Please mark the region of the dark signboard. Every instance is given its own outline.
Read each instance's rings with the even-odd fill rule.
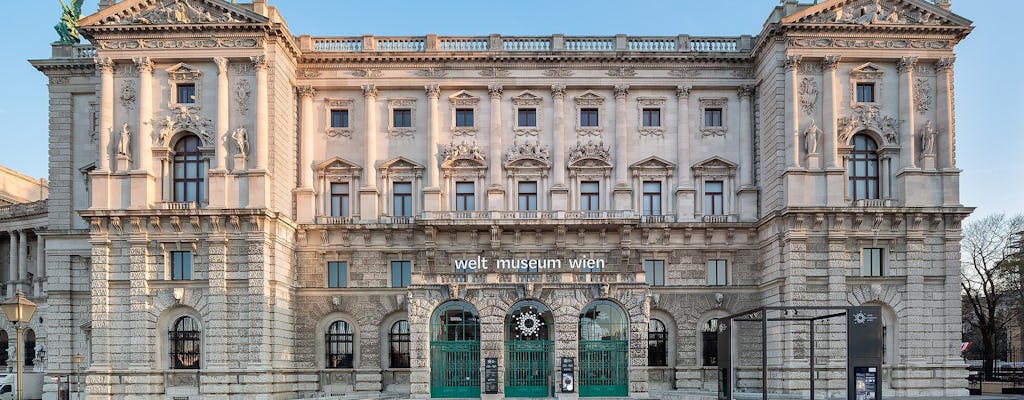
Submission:
[[[574,357],[561,357],[561,392],[566,393],[571,393],[575,391],[574,370]]]
[[[848,366],[849,375],[848,400],[878,400],[882,398],[878,376],[882,361],[882,348],[883,344],[882,329],[881,308],[877,306],[850,307],[847,314]]]
[[[497,358],[485,358],[485,377],[484,381],[485,385],[484,392],[487,394],[498,394],[498,363]]]

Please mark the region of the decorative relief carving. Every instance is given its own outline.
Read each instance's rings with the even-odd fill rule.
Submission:
[[[756,87],[753,85],[740,85],[737,89],[737,95],[740,99],[747,98],[752,98],[756,91]]]
[[[296,71],[297,78],[316,78],[322,75],[321,71],[312,70],[306,69],[300,69]]]
[[[492,99],[496,97],[499,98],[502,96],[503,90],[503,86],[500,84],[489,84],[488,87],[488,92],[490,96]]]
[[[820,73],[822,68],[820,64],[816,62],[806,62],[808,63],[803,63],[799,65],[799,73],[803,75],[816,75]]]
[[[954,57],[944,57],[935,62],[935,67],[937,72],[943,72],[949,69],[954,65],[956,58]]]
[[[867,39],[844,39],[821,38],[817,39],[789,39],[789,45],[796,47],[837,48],[867,48],[890,49],[946,49],[950,47],[950,41],[946,40],[924,40],[902,39],[879,40]]]
[[[530,159],[544,162],[546,165],[550,165],[550,150],[549,146],[540,145],[537,141],[527,141],[520,143],[517,141],[508,146],[503,162],[507,165],[513,162],[524,159]]]
[[[802,55],[789,55],[784,59],[783,65],[786,71],[792,71],[799,68],[802,59]]]
[[[68,76],[50,76],[49,79],[49,84],[52,85],[61,85],[66,84],[70,81]]]
[[[427,97],[431,99],[435,99],[439,98],[440,90],[439,85],[436,84],[424,85],[424,90]]]
[[[180,63],[171,67],[166,70],[171,80],[178,81],[198,81],[202,74],[202,71],[195,67],[185,63]]]
[[[543,75],[547,77],[571,77],[575,73],[571,70],[566,68],[553,68],[555,69],[550,69],[543,72]]]
[[[911,71],[917,63],[918,57],[909,56],[905,56],[900,59],[897,63],[897,68],[898,72],[902,73]]]
[[[629,89],[629,85],[615,85],[613,89],[614,97],[617,99],[624,99],[628,95]]]
[[[100,23],[104,25],[119,25],[140,24],[147,25],[180,24],[226,23],[241,22],[249,22],[247,18],[225,10],[220,10],[194,5],[192,0],[164,0],[155,7],[143,11],[134,15],[130,14],[133,10],[128,10],[112,15]]]
[[[678,99],[688,99],[693,85],[687,84],[683,84],[681,85],[677,85],[676,90],[676,95]]]
[[[135,104],[137,97],[136,89],[134,80],[125,80],[121,88],[121,93],[119,98],[121,103],[123,107],[130,111],[134,109]]]
[[[603,141],[600,141],[596,143],[592,140],[590,140],[586,143],[578,143],[568,149],[567,156],[567,162],[571,165],[580,160],[587,159],[594,159],[603,161],[609,165],[611,165],[612,160],[610,150],[610,146],[605,145]]]
[[[246,115],[249,108],[249,101],[251,93],[251,85],[247,79],[241,79],[236,83],[235,90],[235,95],[236,111],[241,115]]]
[[[827,55],[823,57],[822,66],[823,71],[835,71],[837,68],[842,58],[842,55]]]
[[[459,144],[453,143],[446,145],[442,145],[440,151],[441,162],[444,164],[461,160],[471,160],[475,162],[476,166],[484,165],[486,158],[483,151],[474,140],[471,144],[464,140]]]
[[[883,1],[879,0],[869,0],[854,4],[850,4],[843,7],[837,7],[800,19],[801,23],[853,24],[864,25],[904,24],[937,25],[949,24],[948,21],[926,10],[890,0]]]
[[[925,113],[930,109],[932,98],[932,88],[928,79],[917,79],[914,88],[914,97],[915,109],[920,113]]]
[[[99,48],[107,50],[159,49],[187,49],[210,48],[256,48],[261,44],[261,40],[253,38],[221,38],[212,37],[208,38],[188,39],[140,39],[118,40],[103,40],[99,41]]]
[[[636,72],[634,68],[624,67],[618,67],[609,70],[605,73],[609,76],[616,77],[631,77],[636,76]]]
[[[94,60],[95,69],[103,73],[113,73],[115,65],[114,61],[110,57],[106,57],[98,58],[97,56]]]
[[[934,76],[936,71],[934,65],[924,64],[917,64],[914,69],[914,74],[922,76]]]
[[[817,82],[814,78],[804,77],[799,85],[799,101],[801,110],[806,114],[811,115],[816,109],[817,102],[819,91]]]
[[[479,73],[479,75],[485,77],[507,77],[511,75],[511,73],[508,69],[493,67],[482,69]]]
[[[423,77],[434,78],[441,78],[446,77],[448,73],[444,69],[435,67],[429,67],[431,68],[422,69],[415,72],[415,75]]]
[[[257,55],[255,56],[250,56],[251,63],[256,71],[263,70],[269,68],[269,64],[267,59],[265,55]]]
[[[354,77],[367,78],[381,78],[383,75],[382,71],[379,69],[364,68],[366,69],[358,69],[349,73]]]
[[[668,72],[670,76],[682,78],[694,78],[700,75],[698,70],[691,68],[676,68],[678,69],[673,69]]]
[[[254,75],[255,69],[251,62],[244,62],[242,63],[229,63],[230,67],[232,70],[234,75]]]
[[[551,84],[552,99],[564,99],[566,92],[566,84]]]
[[[737,78],[748,79],[753,79],[755,75],[754,69],[750,68],[736,68],[731,71],[732,76]]]
[[[158,145],[165,145],[172,134],[184,130],[194,133],[199,136],[204,146],[209,146],[213,145],[211,136],[212,126],[212,121],[203,117],[198,114],[198,109],[193,108],[183,105],[172,109],[173,115],[166,115],[163,120],[157,119],[153,120],[154,126],[158,125],[162,126],[157,142]]]
[[[879,115],[880,107],[876,105],[862,104],[854,107],[854,116],[842,116],[837,119],[837,127],[839,138],[842,143],[848,143],[855,132],[864,129],[872,129],[883,134],[887,144],[898,144],[898,122],[894,117]]]
[[[362,93],[364,97],[376,97],[378,92],[375,86],[376,85],[368,84],[366,85],[362,85],[361,88]]]

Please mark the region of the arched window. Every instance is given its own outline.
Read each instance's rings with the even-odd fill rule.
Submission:
[[[702,339],[702,366],[718,366],[718,318],[712,318],[703,324],[701,331]]]
[[[184,316],[176,320],[172,328],[168,333],[171,363],[172,369],[199,369],[200,365],[200,332],[198,323],[192,317]]]
[[[879,175],[878,148],[876,142],[868,136],[863,134],[858,134],[853,137],[852,143],[853,147],[849,155],[848,174],[849,184],[848,191],[850,196],[853,200],[866,199],[879,199]]]
[[[648,342],[648,366],[667,366],[667,351],[668,333],[665,324],[660,320],[652,318],[649,323]]]
[[[399,320],[392,325],[388,338],[389,342],[390,368],[410,368],[410,338],[408,321],[404,320]]]
[[[326,368],[353,368],[354,362],[353,334],[350,325],[344,321],[334,321],[330,326],[325,336],[326,348]]]
[[[37,340],[36,339],[36,335],[32,329],[26,329],[24,333],[24,348],[23,346],[24,364],[26,366],[30,366],[34,365],[34,360],[36,357],[36,353],[35,348]]]
[[[206,198],[206,173],[201,153],[199,149],[201,142],[197,136],[192,135],[181,138],[174,147],[173,167],[174,202],[200,202]]]
[[[0,330],[0,365],[7,365],[10,356],[8,353],[9,340],[8,335],[6,331]]]

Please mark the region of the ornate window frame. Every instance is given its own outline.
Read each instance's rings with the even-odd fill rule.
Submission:
[[[157,320],[157,333],[160,338],[156,347],[157,354],[156,358],[159,362],[161,368],[173,371],[191,371],[194,369],[184,369],[174,368],[173,360],[171,356],[172,344],[169,333],[175,326],[178,321],[183,317],[189,317],[193,319],[198,326],[199,338],[199,354],[198,367],[194,370],[201,370],[205,369],[207,357],[207,343],[206,339],[207,327],[205,321],[200,317],[200,313],[195,309],[189,305],[180,305],[166,309]]]
[[[860,65],[852,69],[850,73],[850,104],[852,108],[862,105],[869,105],[882,106],[882,83],[884,70],[876,64],[868,62]],[[857,100],[857,84],[868,83],[873,84],[873,88],[874,102],[861,102]]]
[[[414,135],[416,131],[416,98],[408,97],[392,98],[387,99],[388,109],[387,115],[388,123],[388,133],[389,137],[410,137]],[[398,127],[394,126],[394,111],[397,109],[410,109],[410,127]]]
[[[667,99],[663,97],[639,97],[636,99],[637,107],[637,129],[641,136],[654,136],[663,137],[665,130],[665,106]],[[643,126],[644,109],[659,109],[659,126]]]
[[[714,156],[695,164],[691,167],[698,192],[694,199],[694,205],[695,215],[701,215],[704,222],[726,222],[732,218],[733,205],[735,201],[735,190],[737,165],[718,156]],[[723,215],[706,215],[704,208],[705,186],[708,181],[723,181]],[[726,221],[717,221],[718,218],[724,218]]]
[[[566,156],[569,172],[570,193],[572,193],[570,209],[582,211],[581,196],[582,182],[595,181],[599,182],[599,188],[600,210],[611,210],[613,206],[611,197],[611,176],[614,163],[612,159],[611,148],[602,141],[595,141],[591,139],[584,143],[580,141],[567,149]]]
[[[324,98],[324,110],[325,132],[328,137],[340,137],[351,138],[354,131],[353,124],[355,120],[353,111],[354,100],[350,98]],[[332,110],[344,110],[348,112],[348,127],[332,127]]]
[[[335,157],[319,163],[315,166],[317,194],[320,198],[316,202],[316,214],[318,222],[331,223],[344,223],[348,220],[359,220],[359,197],[358,192],[361,169],[357,164],[339,157]],[[332,183],[348,183],[350,192],[349,207],[349,217],[330,216],[330,188]]]
[[[466,90],[462,90],[450,96],[449,95],[450,109],[450,130],[454,136],[460,136],[465,135],[474,136],[479,130],[480,102],[480,97],[473,95]],[[473,126],[457,126],[457,109],[472,109],[473,115]]]
[[[385,196],[381,196],[382,200],[386,202],[383,215],[394,217],[392,214],[394,203],[393,198],[394,182],[410,182],[412,187],[412,211],[409,216],[405,216],[399,217],[412,219],[422,208],[420,198],[423,187],[422,183],[424,166],[404,157],[399,156],[381,164],[379,170],[380,187],[385,188],[389,193]]]
[[[604,131],[606,115],[605,108],[605,97],[598,94],[591,90],[588,90],[583,93],[574,97],[575,107],[575,123],[578,136],[596,136],[601,137]],[[581,122],[581,110],[585,108],[596,108],[598,111],[598,126],[582,126]]]
[[[442,205],[444,209],[455,211],[456,197],[456,182],[474,182],[474,202],[478,211],[482,204],[481,199],[485,198],[484,186],[488,167],[486,155],[474,140],[471,144],[464,140],[458,144],[454,142],[441,146],[441,173],[442,173],[446,205]]]
[[[215,154],[215,147],[210,136],[209,127],[210,121],[197,116],[193,118],[184,117],[187,115],[197,115],[190,112],[195,110],[189,107],[180,106],[173,111],[177,114],[177,120],[169,116],[167,118],[175,122],[171,129],[173,133],[168,132],[165,137],[159,138],[151,149],[154,162],[159,164],[157,168],[157,175],[161,181],[161,192],[159,196],[164,204],[179,204],[175,202],[174,181],[174,171],[175,147],[178,142],[188,136],[196,136],[200,142],[199,150],[205,173],[206,196],[195,203],[198,207],[203,207],[209,204],[210,194],[210,177],[209,173]]]
[[[672,210],[669,199],[673,197],[669,190],[677,166],[675,164],[656,156],[652,156],[628,166],[632,173],[633,187],[639,188],[639,196],[634,196],[634,208],[643,220],[656,220],[675,213],[667,212]],[[661,207],[662,213],[657,215],[643,215],[643,183],[647,181],[657,181],[661,183]]]
[[[513,109],[513,132],[518,136],[538,136],[541,131],[544,107],[543,102],[544,98],[528,90],[524,90],[517,95],[511,98]],[[535,109],[536,117],[536,126],[519,126],[519,119],[518,117],[520,109],[531,109]]]
[[[202,95],[202,71],[198,68],[186,63],[179,63],[166,69],[168,76],[168,84],[169,88],[168,99],[168,104],[170,108],[184,106],[192,108],[200,108]],[[195,101],[192,103],[179,103],[177,98],[178,84],[193,84],[195,88]]]
[[[509,204],[518,209],[518,183],[524,181],[533,181],[537,182],[538,199],[537,210],[546,210],[548,206],[546,191],[548,187],[548,177],[551,169],[550,148],[534,140],[521,143],[516,142],[509,146],[504,157],[503,165],[506,170]]]
[[[700,110],[699,119],[700,117],[701,129],[703,136],[724,136],[728,131],[728,107],[729,99],[725,97],[702,98],[699,98]],[[721,114],[722,122],[721,126],[707,126],[706,113],[707,109],[721,109]]]

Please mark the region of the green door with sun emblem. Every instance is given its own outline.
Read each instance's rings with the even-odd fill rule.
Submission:
[[[435,312],[431,320],[430,362],[431,370],[431,398],[480,398],[480,326],[478,312],[469,304],[458,300],[442,304]]]
[[[549,309],[541,303],[533,300],[524,300],[513,305],[506,317],[505,328],[506,335],[505,347],[506,351],[505,364],[505,397],[546,397],[553,395],[552,364],[552,355],[553,343],[551,339],[552,315]]]
[[[579,393],[581,397],[619,397],[628,395],[628,334],[629,330],[628,319],[620,306],[607,300],[598,300],[588,304],[580,315],[579,328]]]

